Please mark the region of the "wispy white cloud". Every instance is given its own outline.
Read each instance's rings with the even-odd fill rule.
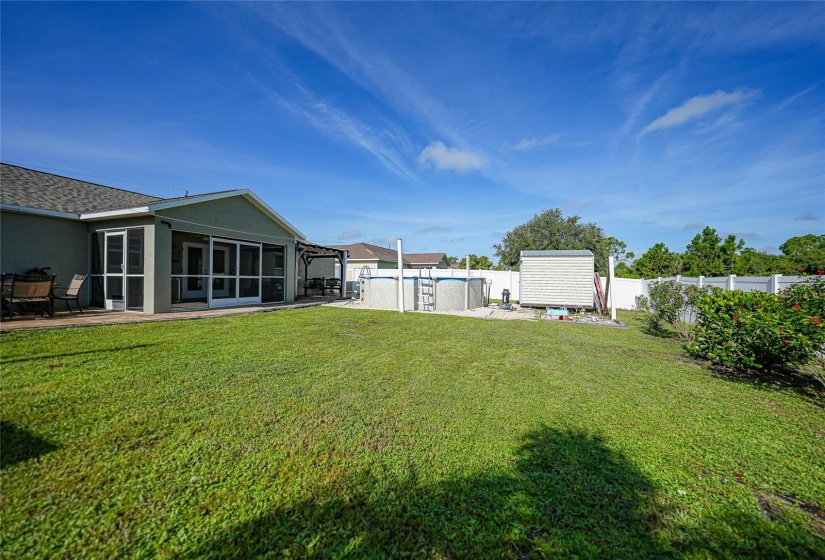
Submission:
[[[362,235],[360,231],[356,230],[346,231],[341,233],[341,235],[337,238],[340,240],[350,240],[360,238]]]
[[[484,156],[470,151],[449,147],[440,141],[436,141],[429,144],[421,153],[419,157],[419,162],[423,165],[431,165],[440,170],[448,170],[462,173],[470,171],[477,171],[482,169],[488,165],[488,161]]]
[[[437,226],[431,226],[420,229],[414,232],[414,235],[424,235],[432,233],[449,231],[452,229],[449,227],[445,227],[435,225]]]
[[[560,134],[552,134],[554,135],[549,135],[542,138],[527,138],[523,139],[513,146],[511,149],[517,151],[524,151],[558,142],[560,138]]]
[[[387,49],[372,49],[364,42],[359,42],[356,38],[358,34],[351,31],[334,6],[308,3],[299,6],[286,3],[253,3],[249,6],[272,25],[323,59],[356,84],[376,97],[386,101],[397,110],[425,123],[440,136],[454,143],[466,144],[454,125],[454,115],[449,111],[396,63],[387,56]]]
[[[776,110],[777,112],[783,110],[808,94],[815,90],[822,82],[821,81],[795,94],[790,96],[777,105]]]
[[[705,227],[705,223],[687,223],[682,226],[682,230],[685,231],[697,231],[701,230]]]
[[[712,112],[728,106],[745,104],[760,96],[759,90],[739,90],[729,93],[718,90],[711,94],[695,96],[680,106],[671,109],[664,115],[655,119],[641,130],[638,137],[642,137],[654,131],[666,129],[683,125],[688,122],[702,117]]]
[[[628,113],[626,119],[616,136],[617,140],[628,136],[635,127],[639,119],[654,98],[670,74],[666,74],[661,76],[640,95],[636,94],[632,95],[632,100],[629,104]]]
[[[319,131],[343,143],[354,145],[370,154],[391,171],[407,179],[414,179],[415,175],[408,166],[400,150],[407,142],[405,136],[400,132],[387,125],[379,130],[319,97],[296,82],[294,100],[290,100],[261,84],[267,91],[271,99],[288,111],[304,119]]]
[[[387,246],[394,245],[400,237],[396,236],[388,236],[390,237],[378,238],[374,238],[370,240],[370,243],[375,245],[382,246]]]

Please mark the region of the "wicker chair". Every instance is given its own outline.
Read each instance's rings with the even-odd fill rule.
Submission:
[[[15,303],[25,303],[31,305],[38,304],[42,317],[44,313],[44,307],[53,317],[52,290],[55,275],[27,275],[13,274],[9,285],[2,295],[3,310],[8,310],[10,319],[13,319],[13,307]]]
[[[79,298],[80,292],[88,276],[88,275],[75,274],[72,279],[64,295],[60,296],[54,296],[54,300],[61,300],[66,302],[67,309],[72,313],[73,313],[69,304],[69,301],[75,301],[76,305],[81,313],[83,312],[79,302]]]

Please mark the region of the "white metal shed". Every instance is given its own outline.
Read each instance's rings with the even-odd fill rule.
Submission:
[[[520,304],[524,306],[561,306],[581,308],[594,308],[594,256],[590,250],[547,250],[545,251],[522,251],[520,255]]]

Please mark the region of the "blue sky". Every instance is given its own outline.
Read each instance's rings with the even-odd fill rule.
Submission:
[[[314,241],[328,245],[363,241],[382,245],[403,237],[406,251],[489,254],[505,233],[548,207],[596,223],[639,255],[658,241],[679,252],[704,225],[744,238],[749,246],[774,252],[788,237],[825,231],[825,3],[336,3],[2,3],[2,161],[165,197],[249,187]]]

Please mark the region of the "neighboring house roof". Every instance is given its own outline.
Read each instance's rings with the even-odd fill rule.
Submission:
[[[446,259],[446,253],[421,253],[417,254],[404,254],[405,258],[411,265],[437,265],[444,259]]]
[[[530,251],[521,251],[521,257],[578,257],[587,256],[592,257],[593,253],[588,250],[534,250]]]
[[[397,251],[395,250],[365,243],[355,243],[347,245],[335,245],[330,247],[338,249],[343,249],[348,251],[348,261],[367,260],[379,260],[397,262]],[[409,263],[406,254],[403,258],[403,262]]]
[[[166,199],[87,182],[7,164],[0,164],[0,209],[25,212],[79,220],[96,220],[116,217],[154,214],[160,210],[237,196],[242,196],[297,238],[302,240],[306,237],[297,229],[250,190],[246,189],[231,190]]]

